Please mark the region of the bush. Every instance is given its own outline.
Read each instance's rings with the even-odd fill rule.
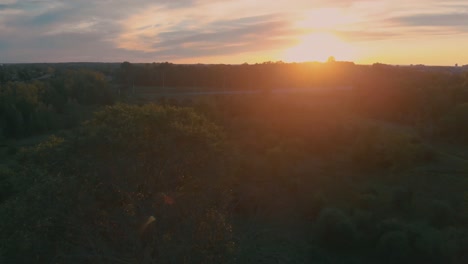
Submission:
[[[468,263],[468,253],[466,249],[468,248],[468,230],[461,228],[447,228],[442,232],[443,238],[442,243],[440,243],[442,247],[441,254],[441,258],[437,258],[440,260],[442,259],[446,263]]]
[[[457,143],[461,142],[466,144],[468,141],[468,103],[464,103],[456,107],[444,117],[441,121],[439,126],[441,135],[445,137],[455,139]]]
[[[461,263],[465,263],[468,258],[468,254],[466,254],[467,242],[468,242],[466,230],[454,228],[448,228],[441,230],[436,229],[427,225],[419,224],[414,224],[409,226],[408,233],[410,236],[413,249],[411,255],[412,259],[412,263],[432,263],[436,264],[441,263],[452,263],[456,264]]]
[[[444,246],[451,246],[446,242],[450,242],[443,238],[442,233],[435,229],[423,226],[415,226],[410,231],[413,235],[413,260],[415,261],[427,263],[450,263],[450,257],[447,253],[448,249]]]
[[[358,230],[361,237],[368,239],[366,240],[371,240],[375,229],[375,216],[373,212],[372,211],[356,210],[353,213],[353,214],[352,218],[357,230]]]
[[[12,177],[13,179],[14,175],[13,171],[3,167],[0,167],[0,203],[11,197],[14,193],[14,187],[12,181]]]
[[[344,250],[352,248],[357,238],[357,233],[356,229],[351,220],[345,213],[338,209],[327,208],[327,209],[322,210],[318,218],[316,227],[317,229],[317,238],[320,245],[326,248],[333,249]]]
[[[377,246],[377,250],[379,255],[385,260],[389,263],[403,263],[408,261],[411,250],[409,239],[406,233],[402,231],[391,231],[384,234],[379,240]]]
[[[12,156],[16,155],[17,151],[18,153],[18,148],[15,146],[8,146],[7,151],[7,155],[11,155]]]
[[[443,227],[449,224],[450,222],[453,218],[453,210],[449,203],[442,201],[438,200],[434,200],[430,205],[429,211],[429,222],[436,227]]]
[[[310,200],[306,205],[307,206],[306,213],[306,214],[309,219],[313,219],[315,220],[322,210],[325,204],[326,204],[326,200],[322,193],[318,192],[313,195]]]
[[[460,263],[464,263],[461,259],[468,257],[464,252],[468,241],[466,238],[466,231],[459,229],[449,228],[445,230],[438,230],[425,224],[419,223],[403,223],[395,219],[391,219],[382,222],[380,226],[380,235],[377,241],[376,251],[379,257],[385,259],[389,263]]]
[[[357,138],[351,148],[351,155],[354,166],[358,169],[366,170],[383,169],[399,169],[408,167],[418,162],[422,162],[426,160],[429,152],[421,145],[420,141],[411,134],[399,131],[393,128],[389,128],[373,126],[365,126],[359,128],[357,132]]]
[[[360,209],[367,210],[372,210],[378,206],[379,201],[377,195],[376,195],[372,193],[362,193],[358,196],[357,201],[357,205]]]
[[[411,189],[405,188],[400,188],[394,191],[393,190],[392,200],[392,204],[395,210],[399,211],[400,212],[408,212],[411,208],[413,201],[414,193]]]
[[[379,237],[384,234],[388,232],[395,231],[406,231],[408,228],[407,224],[395,218],[390,218],[392,219],[388,219],[384,220],[378,225]]]
[[[76,211],[76,204],[72,202],[75,198],[75,187],[77,182],[67,181],[57,178],[52,175],[45,175],[36,170],[35,178],[41,180],[28,188],[22,190],[16,195],[5,201],[0,207],[0,232],[2,235],[0,242],[0,260],[5,261],[1,263],[51,263],[58,253],[62,253],[65,245],[75,241],[68,236],[71,230],[78,229],[81,227],[71,224],[70,218]]]

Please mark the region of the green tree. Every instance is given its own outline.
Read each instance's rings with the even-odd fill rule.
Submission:
[[[54,259],[69,263],[114,263],[117,259],[140,263],[150,261],[161,263],[179,263],[185,261],[204,263],[223,263],[233,249],[231,229],[228,219],[223,210],[229,188],[223,184],[226,175],[223,171],[223,137],[220,129],[189,109],[148,105],[143,107],[119,105],[104,109],[68,140],[54,138],[23,154],[23,168],[17,172],[23,180],[24,189],[17,199],[8,200],[0,209],[0,231],[4,236],[0,249],[7,261],[13,263],[36,262],[49,263]],[[29,206],[35,207],[28,211]]]

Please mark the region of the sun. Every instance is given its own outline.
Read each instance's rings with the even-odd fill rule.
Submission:
[[[284,51],[283,57],[286,62],[297,62],[316,61],[323,62],[327,60],[330,56],[334,56],[337,60],[350,61],[355,60],[356,53],[353,46],[341,40],[333,34],[325,32],[315,32],[301,38],[299,44]]]
[[[282,59],[289,62],[322,61],[326,61],[330,56],[334,56],[336,59],[350,61],[357,59],[356,49],[353,45],[344,41],[331,32],[335,32],[344,30],[349,26],[361,20],[356,14],[351,14],[342,9],[336,8],[320,8],[305,12],[303,17],[296,22],[294,26],[297,30],[308,33],[299,37],[297,46],[290,47],[285,50]]]

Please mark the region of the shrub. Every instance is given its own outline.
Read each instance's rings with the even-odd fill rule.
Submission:
[[[357,204],[360,209],[367,210],[372,210],[378,206],[378,202],[379,202],[377,195],[376,195],[372,193],[362,193],[358,196],[357,200]]]
[[[14,175],[13,171],[3,167],[0,167],[0,203],[11,197],[14,193],[14,187],[12,181],[12,177],[13,179]]]
[[[370,211],[358,210],[354,210],[352,218],[354,223],[360,235],[367,238],[371,238],[372,234],[375,229],[375,215]]]
[[[392,201],[393,207],[398,211],[403,212],[407,212],[411,207],[413,200],[414,193],[411,189],[403,188],[399,188],[393,192]]]
[[[391,219],[382,222],[380,226],[380,235],[377,241],[376,251],[379,257],[385,259],[389,263],[464,263],[461,259],[466,258],[465,249],[468,241],[466,238],[466,231],[459,229],[449,228],[445,230],[439,230],[422,223],[403,223],[395,219]]]
[[[423,226],[413,226],[410,232],[413,234],[413,260],[415,261],[427,263],[444,263],[445,259],[445,263],[449,263],[447,254],[446,249],[444,245],[447,242],[439,231],[432,228],[427,227]]]
[[[306,206],[307,206],[306,213],[308,218],[312,219],[316,219],[319,214],[322,210],[325,204],[326,204],[326,200],[323,194],[319,192],[317,193],[315,193],[311,198],[309,202]]]
[[[408,261],[409,255],[411,253],[411,249],[409,239],[406,233],[402,231],[391,231],[384,234],[379,240],[377,246],[377,250],[379,255],[385,260],[389,263],[402,263]]]
[[[356,139],[351,149],[351,155],[353,163],[356,168],[364,170],[383,169],[398,169],[405,168],[417,162],[421,162],[426,160],[428,151],[421,145],[420,141],[411,134],[391,128],[372,126],[363,126],[358,129]]]
[[[409,226],[408,233],[410,236],[411,243],[413,248],[411,257],[413,263],[432,263],[436,264],[441,263],[465,263],[468,256],[466,253],[467,243],[468,242],[466,230],[454,228],[447,228],[443,230],[439,230],[424,224],[413,224]]]
[[[16,155],[17,151],[18,153],[18,148],[15,146],[8,146],[7,151],[7,155],[12,155],[10,156]]]
[[[468,130],[468,102],[457,106],[442,119],[439,126],[441,135],[446,137],[455,139],[457,143],[458,142],[468,143],[468,136],[467,138]]]
[[[434,200],[430,205],[429,222],[433,225],[437,227],[441,227],[445,226],[449,224],[453,217],[453,210],[451,206],[446,202],[438,200]]]
[[[380,235],[382,235],[384,233],[391,231],[403,231],[407,230],[408,227],[407,224],[395,218],[390,218],[392,219],[387,219],[382,221],[379,225],[379,227]]]
[[[468,248],[468,230],[465,228],[448,228],[442,231],[443,239],[441,244],[442,248],[441,252],[442,252],[440,259],[446,263],[468,263],[468,253],[466,249]]]
[[[333,249],[345,250],[351,248],[354,244],[357,238],[357,233],[356,229],[351,220],[345,213],[338,209],[327,208],[327,209],[322,210],[318,218],[316,227],[317,229],[317,238],[320,245],[326,248]]]

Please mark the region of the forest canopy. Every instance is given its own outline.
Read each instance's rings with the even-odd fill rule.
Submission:
[[[379,64],[368,66],[336,61],[324,63],[268,63],[252,65],[179,65],[168,63],[140,64],[67,64],[9,65],[0,67],[0,184],[0,263],[266,263],[444,263],[459,264],[468,262],[468,171],[467,134],[468,74],[458,69],[443,68],[399,67]]]

